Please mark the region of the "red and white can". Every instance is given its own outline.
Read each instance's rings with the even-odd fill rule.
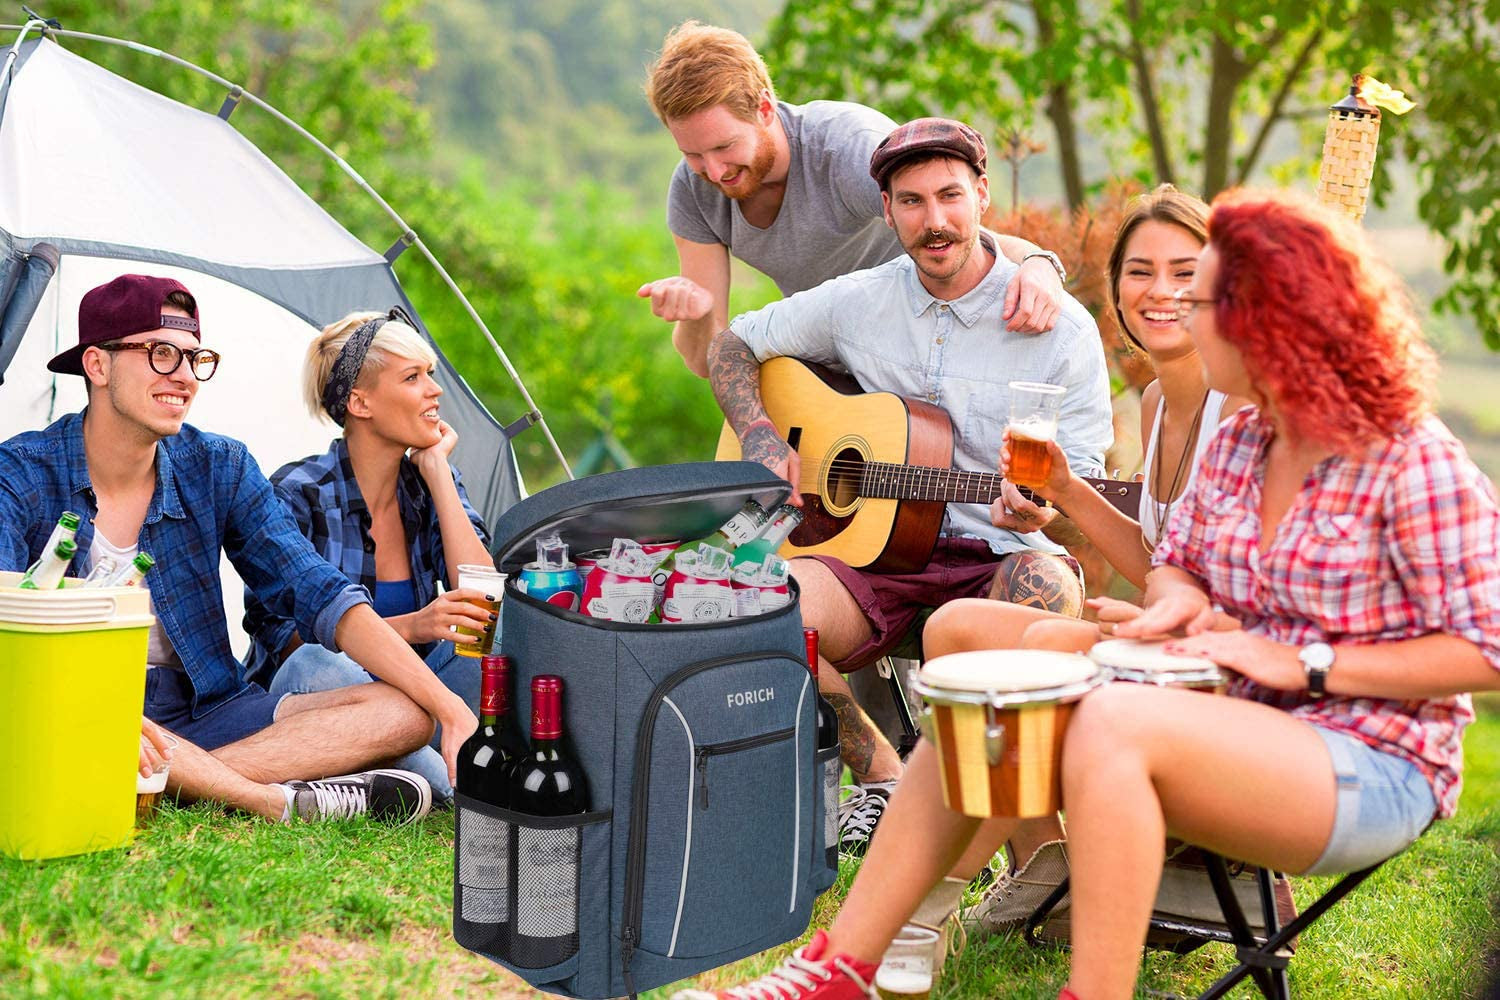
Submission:
[[[663,623],[700,623],[730,618],[734,599],[730,582],[725,578],[711,579],[687,574],[676,568],[665,583],[661,614]]]
[[[601,548],[582,553],[575,557],[575,563],[580,574],[586,581],[591,572],[599,561],[609,557],[611,549]]]
[[[596,565],[585,580],[581,610],[583,614],[599,619],[619,622],[646,623],[655,604],[655,588],[650,575],[633,576],[620,573],[603,565]]]

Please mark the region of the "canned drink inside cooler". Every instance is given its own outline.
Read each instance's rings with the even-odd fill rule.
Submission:
[[[674,571],[666,581],[660,619],[666,623],[698,623],[725,619],[731,616],[733,597],[729,574],[732,557],[730,552],[705,544],[695,550],[677,554]]]
[[[646,623],[654,607],[655,589],[650,573],[654,567],[654,557],[647,555],[640,544],[630,539],[616,538],[608,553],[585,579],[581,608],[583,614],[600,619],[623,622]]]

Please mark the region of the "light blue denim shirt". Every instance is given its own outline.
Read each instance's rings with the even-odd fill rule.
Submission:
[[[954,468],[994,473],[1010,406],[1010,380],[1046,382],[1066,386],[1057,437],[1075,473],[1101,476],[1104,454],[1114,438],[1107,371],[1096,323],[1082,305],[1067,295],[1055,329],[1042,335],[1009,332],[1001,318],[1007,284],[1019,267],[995,253],[988,233],[980,237],[995,262],[978,286],[957,300],[938,300],[921,283],[913,261],[907,254],[876,267],[845,275],[733,319],[729,327],[762,362],[781,355],[845,368],[866,391],[885,391],[931,403],[948,412],[954,427]],[[994,528],[985,505],[949,503],[943,534],[982,538],[998,555],[1025,549],[1062,552],[1039,532],[1023,535]]]

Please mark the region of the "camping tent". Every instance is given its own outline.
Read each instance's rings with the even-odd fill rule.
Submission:
[[[61,30],[34,37],[43,24],[34,21],[22,28],[0,67],[0,437],[42,426],[85,405],[83,380],[46,372],[46,359],[76,342],[77,307],[83,293],[123,272],[143,272],[176,277],[192,290],[199,304],[205,342],[224,356],[219,372],[200,392],[190,419],[197,426],[242,439],[267,473],[287,461],[324,450],[338,429],[310,417],[300,399],[300,369],[306,345],[320,327],[350,311],[402,304],[430,338],[391,266],[401,250],[415,245],[446,279],[447,275],[414,233],[382,200],[397,237],[391,251],[380,253],[358,241],[228,122],[231,110],[246,99],[279,118],[331,156],[332,152],[257,98],[197,67],[188,67],[222,83],[231,96],[218,115],[187,107],[107,71],[57,44],[56,35],[130,44]],[[469,312],[515,381],[530,412],[502,429],[439,351],[438,381],[444,386],[443,413],[461,437],[454,456],[475,506],[491,523],[524,493],[509,438],[541,420],[504,353],[470,307]],[[237,603],[243,588],[226,578],[225,598]],[[349,175],[379,201],[362,179],[339,160]],[[240,608],[230,607],[229,622],[237,628]]]

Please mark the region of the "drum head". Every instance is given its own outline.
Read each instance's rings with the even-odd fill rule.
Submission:
[[[1089,658],[1099,665],[1111,668],[1119,679],[1185,684],[1222,681],[1222,674],[1216,662],[1203,657],[1165,653],[1164,648],[1167,640],[1110,639],[1096,643],[1089,652]]]
[[[921,686],[949,691],[977,693],[1038,692],[1070,688],[1088,683],[1103,671],[1087,657],[1079,654],[1037,650],[983,650],[949,654],[928,660],[917,673]]]

